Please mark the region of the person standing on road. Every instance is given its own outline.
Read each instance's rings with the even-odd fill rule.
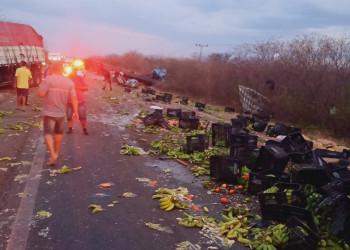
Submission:
[[[64,129],[65,118],[67,109],[67,105],[70,99],[74,110],[72,116],[76,121],[79,118],[78,113],[78,104],[74,84],[72,80],[63,76],[63,65],[60,63],[54,63],[50,70],[50,74],[39,87],[39,97],[43,97],[43,117],[44,137],[47,148],[50,154],[50,158],[46,165],[52,165],[56,164],[62,142],[62,136]]]
[[[84,73],[80,70],[75,71],[77,72],[73,72],[72,77],[73,83],[74,81],[75,88],[78,104],[78,113],[80,122],[83,129],[84,136],[89,134],[87,130],[86,112],[85,95],[85,91],[89,90],[88,89],[88,86],[86,82],[84,77]],[[72,117],[73,111],[73,106],[71,102],[68,103],[67,112],[67,120],[69,129],[66,133],[73,133],[73,121]]]
[[[20,67],[16,69],[15,78],[16,85],[17,89],[17,110],[20,110],[21,105],[22,107],[22,111],[25,111],[25,107],[29,93],[29,87],[30,81],[32,77],[30,70],[26,68],[26,64],[25,60],[20,62]]]
[[[109,70],[105,69],[103,73],[105,78],[104,79],[104,85],[102,89],[103,90],[105,90],[107,86],[107,83],[109,83],[110,90],[112,90],[112,86],[111,75]]]

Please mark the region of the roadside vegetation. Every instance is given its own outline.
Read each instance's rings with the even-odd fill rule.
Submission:
[[[299,126],[306,130],[314,130],[323,132],[336,138],[341,138],[350,134],[350,127],[348,123],[350,116],[350,41],[348,36],[332,37],[313,35],[304,35],[287,41],[277,40],[272,40],[238,46],[231,52],[224,54],[211,54],[200,61],[196,58],[164,58],[152,56],[144,56],[134,51],[123,55],[111,55],[98,59],[104,63],[141,74],[148,74],[155,68],[166,68],[169,73],[169,78],[154,86],[162,91],[166,91],[206,103],[234,107],[238,112],[240,107],[238,85],[242,85],[253,88],[271,100],[271,104],[267,111],[273,114],[275,120]]]

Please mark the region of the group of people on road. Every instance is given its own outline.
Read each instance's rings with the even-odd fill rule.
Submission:
[[[73,133],[73,120],[77,120],[79,119],[82,126],[84,135],[88,135],[86,117],[85,93],[84,92],[88,90],[88,86],[85,80],[83,71],[79,70],[74,71],[70,78],[63,76],[63,65],[57,62],[52,64],[48,73],[48,75],[39,87],[39,97],[43,97],[43,126],[45,142],[50,155],[47,165],[52,165],[56,164],[62,142],[65,120],[67,117],[68,129],[67,133]],[[22,66],[16,70],[15,77],[15,81],[17,89],[17,108],[19,111],[21,106],[24,112],[25,110],[25,102],[29,93],[29,83],[32,78],[32,74],[26,67],[26,62],[22,61],[20,65]]]
[[[121,70],[119,73],[117,77],[116,78],[115,71],[110,71],[109,69],[105,68],[103,64],[99,64],[98,72],[98,75],[102,75],[104,77],[102,90],[106,90],[107,86],[109,86],[109,89],[112,90],[112,81],[116,79],[117,83],[121,85],[125,85],[126,79],[125,81],[124,74]]]

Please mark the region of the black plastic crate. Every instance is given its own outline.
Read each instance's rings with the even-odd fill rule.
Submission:
[[[303,164],[314,164],[322,166],[326,166],[327,164],[327,162],[321,157],[317,154],[315,150],[313,150],[307,153],[302,155],[302,158],[298,159],[301,160]]]
[[[191,135],[186,137],[186,152],[189,153],[193,153],[194,151],[198,151],[202,152],[209,147],[209,136],[205,134],[198,134],[194,135]]]
[[[233,118],[235,119],[231,119],[232,129],[232,133],[238,133],[245,132],[247,134],[250,132],[244,128],[246,127],[246,126],[244,122],[241,120],[237,118]]]
[[[233,113],[235,112],[235,108],[231,107],[225,107],[224,112],[228,112]]]
[[[219,141],[222,144],[218,146],[223,146],[228,147],[230,144],[230,137],[231,133],[232,125],[228,123],[212,123],[212,145],[215,146],[216,146]]]
[[[330,178],[332,181],[337,180],[343,180],[350,179],[350,171],[347,166],[344,166],[332,164],[327,164],[329,174]]]
[[[281,175],[284,171],[289,161],[289,156],[285,151],[283,148],[278,145],[274,144],[270,144],[263,146],[260,148],[259,155],[258,155],[255,167],[254,166],[253,171],[258,172],[264,170],[270,169],[273,172],[279,175]]]
[[[338,152],[325,149],[315,149],[316,154],[321,157],[334,158],[344,159],[348,159],[350,156],[350,150],[343,149],[343,151],[342,152]]]
[[[330,179],[328,174],[327,167],[318,165],[319,164],[296,164],[291,167],[290,171],[292,176],[293,181],[299,183],[307,183],[312,184],[318,187],[322,186],[330,182]]]
[[[230,157],[232,157],[236,159],[242,160],[246,166],[250,169],[252,169],[254,165],[255,166],[258,153],[258,149],[253,149],[249,147],[235,146],[231,146],[230,149]]]
[[[181,118],[182,114],[182,109],[174,109],[168,108],[167,111],[167,116],[172,117],[174,117]]]
[[[332,217],[334,217],[335,209],[335,208],[340,206],[347,209],[349,208],[349,199],[348,199],[346,194],[337,192],[334,192],[323,195],[323,199],[319,201],[317,205],[318,213],[323,216]]]
[[[195,111],[185,111],[187,112],[182,112],[181,118],[184,119],[189,119],[196,118],[196,114]]]
[[[280,204],[276,202],[272,201],[273,202],[268,202],[261,204],[261,208],[262,216],[264,220],[274,220],[285,223],[287,221],[292,217],[295,217],[302,221],[304,221],[307,225],[310,231],[311,229],[315,234],[319,234],[319,230],[317,225],[315,221],[314,215],[312,211],[297,206],[286,204]]]
[[[158,101],[163,101],[164,103],[165,99],[165,96],[163,95],[156,95],[155,100]]]
[[[195,107],[199,109],[201,109],[199,108],[203,109],[207,106],[205,105],[207,104],[199,102],[195,102]]]
[[[292,133],[299,132],[301,133],[302,130],[299,128],[288,126],[284,124],[280,123],[276,123],[275,125],[269,125],[267,130],[266,134],[270,136],[275,137],[279,135],[287,135]]]
[[[257,120],[253,123],[252,127],[254,131],[261,132],[265,131],[266,128],[268,124],[268,122],[263,120]]]
[[[179,127],[183,129],[198,129],[199,125],[199,119],[197,118],[180,118],[179,123]]]
[[[238,115],[237,118],[238,119],[243,122],[243,123],[245,127],[252,123],[252,118],[248,116]]]
[[[180,102],[180,104],[184,105],[188,105],[188,98],[187,97],[183,97]]]
[[[145,88],[141,89],[141,92],[147,94],[155,95],[156,94],[156,90],[148,88]]]
[[[279,177],[275,175],[269,171],[262,171],[257,173],[253,172],[250,172],[249,177],[248,192],[252,194],[257,194],[255,193],[261,192],[267,189],[272,186],[278,181]]]
[[[325,194],[338,193],[342,193],[348,195],[350,195],[350,179],[345,179],[347,180],[339,180],[333,181],[321,187],[321,192]]]
[[[320,157],[333,158],[341,158],[343,157],[343,153],[342,152],[338,152],[325,149],[316,149],[314,150],[316,154]]]
[[[264,193],[265,190],[261,192],[258,193],[258,197],[260,205],[261,206],[269,202],[275,202],[279,204],[288,204],[297,205],[299,206],[304,203],[303,191],[301,185],[296,183],[286,183],[280,182],[275,184],[272,186],[276,186],[279,190],[278,192],[274,193]],[[286,189],[290,189],[292,190],[290,199],[288,199],[287,193],[283,191]]]
[[[290,237],[289,244],[289,249],[298,249],[309,250],[316,249],[317,245],[321,238],[320,239],[319,231],[316,225],[317,224],[313,225],[313,223],[305,225],[302,221],[303,220],[298,219],[297,216],[293,216],[288,219],[288,220],[286,224],[287,227],[289,232]]]
[[[169,103],[171,103],[172,99],[172,94],[164,93],[164,102]]]
[[[231,138],[230,139],[231,145],[236,146],[243,146],[253,148],[257,148],[258,136],[253,135],[249,134],[233,133],[235,134],[231,134]]]
[[[258,121],[264,121],[269,122],[270,120],[270,116],[263,114],[253,114],[252,116],[252,120],[253,122]]]
[[[293,133],[288,135],[281,141],[281,145],[284,149],[291,157],[292,161],[296,162],[297,163],[301,163],[305,161],[306,154],[311,152],[312,151],[313,143],[310,141],[305,140],[301,133],[297,132],[298,133]]]
[[[330,232],[334,235],[338,235],[342,233],[346,228],[346,223],[347,219],[350,219],[350,201],[345,193],[335,192],[328,192],[327,194],[323,195],[323,199],[317,204],[318,213],[323,217],[327,217],[330,221]]]
[[[337,205],[333,211],[332,222],[330,226],[330,233],[344,239],[346,239],[346,235],[344,238],[344,234],[350,229],[350,208],[349,204],[346,204],[342,205]]]
[[[291,175],[288,173],[283,173],[279,178],[279,182],[287,183],[291,183]]]
[[[214,178],[220,179],[232,182],[232,183],[237,184],[238,182],[238,178],[240,177],[241,169],[244,165],[242,161],[238,159],[235,159],[231,157],[215,155],[210,157],[210,176]]]
[[[283,215],[281,211],[281,204],[279,204],[276,202],[267,202],[269,203],[264,203],[260,204],[260,209],[262,217],[265,220],[273,220],[280,221],[284,220]]]

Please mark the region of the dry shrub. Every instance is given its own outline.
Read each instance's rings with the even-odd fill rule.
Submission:
[[[349,135],[350,130],[350,97],[350,40],[347,36],[334,38],[314,35],[305,35],[289,41],[272,40],[255,44],[237,46],[232,54],[213,54],[201,61],[194,59],[182,59],[151,57],[147,57],[135,52],[131,52],[121,56],[111,55],[104,58],[105,62],[125,69],[143,74],[150,74],[154,68],[167,68],[169,75],[168,80],[160,81],[155,86],[161,90],[169,92],[198,101],[226,106],[234,106],[238,111],[239,103],[238,85],[242,84],[253,88],[272,100],[272,107],[276,120],[286,121],[299,125],[310,125],[332,131],[337,136]],[[270,90],[266,84],[266,80],[274,80],[276,89]],[[331,107],[337,107],[337,115],[330,115],[329,111]]]

